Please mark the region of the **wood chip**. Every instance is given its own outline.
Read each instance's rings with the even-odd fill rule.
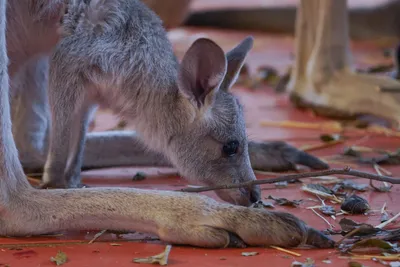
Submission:
[[[344,143],[344,140],[336,140],[332,141],[321,143],[309,145],[305,145],[299,148],[300,150],[307,151],[311,151],[325,148],[330,147],[335,145]]]
[[[288,250],[275,246],[269,246],[272,248],[278,250],[282,252],[284,252],[291,255],[299,257],[301,256],[301,254]]]
[[[333,121],[329,122],[315,123],[304,122],[292,121],[278,121],[280,122],[272,121],[263,121],[262,123],[261,121],[261,126],[273,126],[277,127],[294,128],[311,129],[320,130],[339,131],[339,132],[343,130],[343,128],[340,122]]]
[[[302,190],[306,192],[311,193],[318,196],[328,199],[329,199],[336,203],[340,203],[340,205],[343,201],[343,199],[340,199],[334,195],[323,192],[319,190],[317,190],[306,185],[305,185],[301,187]]]
[[[380,228],[381,229],[383,228],[395,220],[399,217],[400,217],[400,211],[399,213],[395,215],[395,216],[384,222],[376,226],[376,228]]]
[[[102,235],[108,230],[106,229],[107,230],[103,230],[96,234],[95,235],[89,242],[88,244],[92,244],[94,242]]]
[[[137,258],[133,259],[133,262],[136,263],[145,263],[152,264],[156,263],[162,266],[167,265],[168,263],[168,258],[172,247],[171,245],[167,245],[164,251],[164,252],[161,253],[154,256],[152,256],[145,258]]]

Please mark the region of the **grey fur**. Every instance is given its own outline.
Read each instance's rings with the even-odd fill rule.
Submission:
[[[11,1],[10,11],[26,15],[19,19],[9,18],[10,29],[18,28],[8,32],[11,40],[11,58],[16,58],[10,68],[12,74],[20,60],[24,62],[13,79],[13,131],[23,166],[31,170],[42,168],[49,149],[50,111],[44,89],[47,79],[47,57],[43,51],[50,50],[50,44],[57,42],[57,27],[51,26],[59,20],[56,15],[66,11],[61,32],[64,38],[56,47],[53,57],[53,69],[50,84],[56,84],[55,89],[49,87],[49,95],[53,108],[53,115],[63,119],[52,119],[65,123],[52,125],[66,130],[55,130],[54,134],[65,135],[55,138],[58,145],[49,155],[48,170],[44,177],[44,185],[77,187],[80,183],[80,167],[96,167],[142,165],[175,166],[189,179],[196,183],[214,184],[236,182],[254,179],[247,154],[247,145],[242,110],[235,97],[227,91],[234,82],[253,41],[249,38],[227,54],[227,73],[220,90],[217,85],[213,90],[207,113],[203,114],[204,109],[198,109],[197,103],[184,87],[178,90],[176,80],[179,67],[160,21],[151,11],[139,2],[107,1],[93,1],[89,5],[79,1],[72,1],[66,10],[59,1],[36,0],[28,5]],[[144,142],[133,132],[85,133],[90,114],[98,102],[109,107],[119,114],[135,121]],[[274,143],[253,143],[249,147],[251,164],[262,170],[284,170],[294,166],[299,151],[292,149],[289,155],[283,146],[281,156]],[[243,153],[230,164],[230,159],[221,158],[222,144],[230,138],[241,139]],[[237,191],[233,196],[225,196],[224,200],[247,205],[250,194],[245,190]],[[27,46],[20,37],[24,34],[33,40],[37,40],[31,32],[36,28],[40,39]],[[222,51],[213,41],[203,40],[203,46],[211,45],[222,60]],[[327,165],[313,157],[306,155],[317,168],[323,168]],[[170,144],[174,151],[166,150],[165,146],[172,135],[176,141]],[[205,49],[199,46],[200,58],[207,59]],[[71,139],[68,130],[81,134]],[[74,127],[66,119],[70,117],[76,123]],[[81,153],[67,152],[68,147]],[[38,6],[44,6],[44,11],[37,11]],[[204,150],[204,144],[209,144],[208,151]],[[59,181],[51,180],[51,176],[58,177]],[[66,165],[68,155],[72,164]],[[86,135],[86,146],[83,151],[84,139]],[[83,88],[65,89],[69,86]],[[37,21],[34,29],[31,21]],[[257,188],[252,198],[257,197]],[[192,116],[194,121],[188,128]],[[214,64],[209,62],[205,69]],[[219,142],[214,141],[217,134]],[[81,114],[73,113],[72,109]],[[19,49],[14,49],[18,43]],[[120,30],[123,25],[125,31]]]
[[[229,64],[222,49],[209,39],[197,39],[183,58],[182,64],[178,63],[161,21],[150,9],[139,1],[93,0],[88,4],[71,2],[61,28],[65,29],[63,37],[55,48],[50,64],[49,99],[53,125],[51,129],[49,152],[43,179],[46,186],[59,187],[76,187],[80,185],[80,173],[83,157],[83,148],[91,110],[99,104],[112,110],[123,118],[133,122],[144,144],[150,149],[166,156],[182,175],[192,182],[202,183],[207,185],[254,180],[255,176],[250,164],[244,122],[241,108],[236,98],[228,92],[229,88],[219,88],[223,81]],[[251,200],[257,200],[259,196],[259,186],[249,189],[218,191],[219,196],[226,201],[248,206]],[[238,140],[240,144],[239,153],[233,157],[227,157],[222,150],[223,145],[232,140]],[[247,44],[250,40],[236,48],[243,60],[252,46]]]
[[[9,72],[12,80],[11,101],[18,104],[13,109],[13,120],[20,131],[14,130],[14,137],[21,146],[25,143],[29,145],[21,158],[33,166],[42,164],[42,157],[46,154],[49,125],[49,117],[44,88],[46,77],[46,54],[52,47],[50,43],[58,38],[46,35],[54,30],[63,6],[55,0],[12,0],[8,2],[8,19],[6,39],[6,0],[0,0],[0,175],[0,235],[24,236],[74,229],[78,230],[91,229],[130,230],[154,233],[166,242],[208,247],[220,247],[229,246],[232,232],[249,245],[264,245],[295,246],[306,243],[322,246],[331,246],[332,242],[315,243],[310,237],[316,235],[320,238],[327,239],[295,217],[289,214],[224,204],[200,195],[165,191],[111,188],[68,189],[41,190],[32,188],[26,180],[18,155],[12,132],[9,95],[6,40],[10,59]],[[154,54],[142,53],[146,60],[161,57],[157,68],[144,64],[139,68],[142,72],[141,77],[116,77],[114,71],[129,68],[130,64],[114,65],[102,65],[98,70],[109,71],[105,73],[96,73],[93,68],[83,69],[89,63],[84,58],[74,57],[75,53],[97,52],[79,45],[74,48],[68,45],[83,41],[74,39],[71,34],[58,45],[51,64],[49,95],[53,117],[57,116],[57,106],[66,117],[52,123],[54,129],[65,128],[65,121],[70,122],[78,131],[67,128],[68,134],[53,132],[48,166],[51,173],[50,180],[65,182],[64,155],[60,152],[67,152],[70,147],[53,141],[63,141],[75,144],[73,151],[83,151],[75,148],[83,145],[82,131],[90,117],[90,110],[95,98],[94,92],[101,92],[107,95],[113,107],[125,107],[126,100],[110,93],[117,93],[134,81],[139,82],[132,91],[137,93],[142,87],[149,90],[139,92],[146,98],[138,103],[139,108],[119,109],[122,115],[135,119],[139,116],[139,129],[148,134],[144,139],[151,148],[165,152],[172,162],[184,163],[198,168],[210,162],[185,163],[186,156],[191,157],[190,153],[200,153],[200,160],[218,154],[208,142],[198,151],[186,148],[181,152],[175,150],[183,148],[183,143],[199,145],[193,139],[204,133],[204,125],[212,125],[217,137],[235,134],[245,141],[244,127],[239,105],[234,97],[224,90],[211,90],[216,93],[215,98],[208,98],[203,105],[200,113],[188,98],[179,97],[180,103],[167,102],[160,114],[153,112],[144,105],[148,101],[161,105],[164,101],[161,95],[168,100],[178,98],[163,91],[166,85],[175,85],[174,77],[175,73],[173,66],[179,67],[170,53],[171,58]],[[87,138],[87,147],[84,162],[90,165],[108,164],[94,156],[97,145],[101,153],[115,145],[121,152],[131,139],[133,149],[121,158],[124,164],[128,164],[128,154],[137,151],[147,156],[148,164],[162,155],[148,153],[133,133],[94,133],[91,138]],[[88,34],[101,34],[108,26],[97,23],[97,19],[102,17],[102,12],[88,18],[96,18],[95,23],[84,25],[92,29],[100,25],[100,30]],[[246,145],[242,143],[243,154],[239,157],[249,173],[249,158]],[[195,126],[203,130],[193,136],[185,127],[189,120]],[[142,121],[150,112],[157,123],[151,122],[148,126]],[[112,63],[119,55],[112,57],[100,57],[98,62]],[[152,14],[136,1],[129,0],[147,15]],[[167,112],[175,109],[184,110],[181,117]],[[160,76],[143,76],[143,72],[150,69]],[[85,64],[81,66],[62,65],[76,60]],[[70,120],[65,110],[75,112],[75,120]],[[161,120],[165,119],[171,122],[171,116],[179,120],[170,125]],[[222,128],[216,125],[216,120],[227,121]],[[206,104],[210,110],[220,116],[208,116]],[[29,158],[30,154],[40,150],[38,158]],[[76,167],[83,157],[79,156],[72,162]],[[71,173],[79,172],[79,168],[69,167]],[[166,45],[169,50],[169,43],[158,43],[160,49]],[[238,121],[239,128],[227,124]],[[161,23],[151,15],[156,26]],[[79,31],[80,23],[71,28]],[[162,88],[150,86],[163,83]],[[30,117],[35,119],[31,124],[27,121]],[[73,76],[72,70],[80,70]],[[185,171],[185,165],[177,167]],[[159,68],[166,72],[159,74]],[[111,88],[105,85],[119,85]],[[234,110],[233,114],[222,116]],[[212,153],[207,155],[205,148]],[[28,80],[36,82],[29,85]],[[22,107],[25,102],[27,111]]]

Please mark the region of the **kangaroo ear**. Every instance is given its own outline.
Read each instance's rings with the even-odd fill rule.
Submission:
[[[227,91],[231,88],[236,81],[239,75],[241,69],[243,65],[248,52],[252,49],[253,45],[253,37],[250,36],[246,38],[234,48],[226,54],[227,62],[227,72],[220,89]]]
[[[193,43],[184,56],[180,66],[178,77],[178,86],[181,93],[192,102],[193,105],[200,109],[206,107],[206,108],[213,104],[216,95],[222,82],[226,72],[227,66],[225,55],[223,50],[214,42],[205,38],[200,38]]]

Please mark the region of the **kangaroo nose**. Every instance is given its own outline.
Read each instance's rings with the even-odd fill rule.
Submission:
[[[257,185],[250,187],[240,188],[241,194],[241,200],[240,205],[249,206],[254,203],[258,202],[261,198],[261,190],[259,185]]]
[[[261,198],[261,190],[259,185],[257,185],[253,186],[250,190],[250,202],[253,203],[258,202]]]

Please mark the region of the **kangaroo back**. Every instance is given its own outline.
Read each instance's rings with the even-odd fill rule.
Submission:
[[[65,12],[61,25],[61,33],[64,35],[69,35],[78,31],[95,32],[102,32],[107,31],[118,25],[122,24],[128,16],[123,16],[124,9],[120,7],[122,1],[118,0],[71,0],[67,6]]]

